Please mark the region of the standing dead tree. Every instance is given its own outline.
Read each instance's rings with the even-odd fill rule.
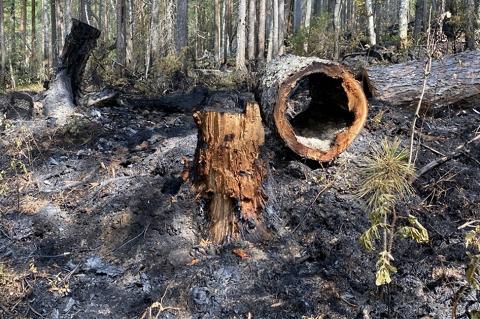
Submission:
[[[48,117],[56,119],[58,124],[64,123],[67,117],[72,114],[77,103],[81,95],[81,87],[82,77],[89,57],[96,44],[96,40],[101,35],[99,30],[87,24],[73,18],[71,33],[66,38],[64,47],[57,66],[55,75],[51,82],[44,101],[44,114]]]

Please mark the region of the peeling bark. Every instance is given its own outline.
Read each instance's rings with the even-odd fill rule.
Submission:
[[[261,215],[265,202],[265,198],[262,188],[262,182],[265,172],[264,164],[259,158],[261,148],[264,142],[264,131],[261,120],[260,109],[257,103],[249,102],[246,106],[245,111],[241,113],[230,110],[206,110],[195,113],[194,118],[199,130],[197,147],[195,159],[194,191],[201,197],[206,199],[210,221],[210,238],[216,243],[243,238],[250,240],[264,239],[267,234]]]

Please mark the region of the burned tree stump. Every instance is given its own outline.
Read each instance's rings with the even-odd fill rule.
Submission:
[[[262,182],[265,171],[264,165],[259,157],[261,148],[264,142],[264,131],[261,120],[260,110],[258,104],[248,101],[244,112],[236,112],[232,110],[205,110],[194,113],[194,118],[198,128],[198,141],[194,163],[194,191],[206,201],[210,222],[210,238],[216,243],[243,238],[250,240],[260,239],[267,235],[262,219],[261,212],[264,206],[265,198],[262,189]]]
[[[100,30],[73,18],[71,30],[65,40],[65,44],[57,66],[53,80],[51,82],[44,101],[44,114],[48,117],[56,119],[59,124],[63,123],[68,115],[72,114],[81,94],[81,82],[86,65],[91,52],[96,45],[96,41],[100,35]]]
[[[267,67],[261,82],[261,97],[264,119],[268,125],[278,132],[279,136],[291,150],[302,157],[322,162],[327,162],[332,160],[346,149],[360,132],[365,122],[367,115],[367,100],[360,85],[349,72],[337,63],[316,58],[309,58],[287,55],[270,63]]]
[[[440,107],[465,101],[469,99],[476,100],[480,95],[480,51],[468,51],[448,56],[441,59],[432,61],[431,70],[427,80],[427,84],[422,104],[429,107]],[[394,106],[403,106],[416,105],[420,97],[423,85],[425,61],[412,61],[404,63],[389,65],[373,65],[366,68],[361,75],[365,90],[368,95],[378,101]]]

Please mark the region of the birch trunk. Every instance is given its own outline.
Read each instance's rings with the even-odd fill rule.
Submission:
[[[239,0],[238,18],[237,37],[237,49],[236,64],[236,68],[238,71],[245,72],[247,71],[246,66],[245,52],[246,48],[246,0]]]
[[[341,0],[336,0],[335,2],[334,15],[334,21],[335,43],[334,56],[335,60],[338,60],[340,55],[339,48],[340,25],[341,2]]]
[[[399,28],[400,48],[405,50],[408,46],[408,16],[409,4],[409,0],[400,0],[399,17]]]
[[[372,0],[365,0],[366,9],[368,26],[368,37],[370,46],[372,46],[376,45],[376,38],[374,20],[372,4]]]
[[[256,15],[256,0],[250,0],[249,2],[248,27],[248,59],[252,62],[255,58],[255,39],[256,33],[255,35]]]
[[[260,0],[259,9],[259,20],[258,29],[259,27],[258,36],[258,56],[259,60],[264,60],[265,58],[265,46],[266,24],[266,0]]]

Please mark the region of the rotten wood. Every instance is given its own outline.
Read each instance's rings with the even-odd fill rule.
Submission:
[[[47,117],[54,118],[58,124],[64,123],[69,115],[73,113],[76,105],[81,96],[81,84],[84,71],[91,52],[96,45],[96,41],[100,35],[100,30],[73,18],[71,30],[65,40],[65,44],[57,66],[55,74],[49,85],[44,102],[44,113]]]
[[[277,131],[280,137],[290,149],[302,157],[322,162],[331,161],[348,147],[363,128],[367,115],[367,101],[360,84],[351,74],[339,64],[331,61],[310,57],[300,57],[287,55],[268,64],[260,85],[262,106],[265,123]],[[303,95],[307,98],[294,100]]]
[[[453,104],[474,98],[478,98],[480,94],[480,51],[466,51],[466,52],[450,55],[438,60],[433,60],[430,73],[428,77],[423,103],[424,107],[439,107]],[[406,105],[404,106],[415,105],[418,101],[421,93],[424,76],[425,63],[421,61],[413,61],[404,63],[389,65],[372,65],[366,68],[360,76],[366,93],[370,97],[393,106]]]
[[[210,237],[213,242],[220,243],[225,241],[243,238],[250,240],[258,240],[268,236],[261,215],[266,200],[262,187],[262,181],[266,171],[265,166],[260,157],[261,148],[264,143],[264,134],[259,105],[253,102],[248,102],[243,113],[232,109],[207,109],[194,113],[194,118],[198,128],[198,142],[194,162],[194,176],[193,185],[195,193],[206,201],[210,223]]]

